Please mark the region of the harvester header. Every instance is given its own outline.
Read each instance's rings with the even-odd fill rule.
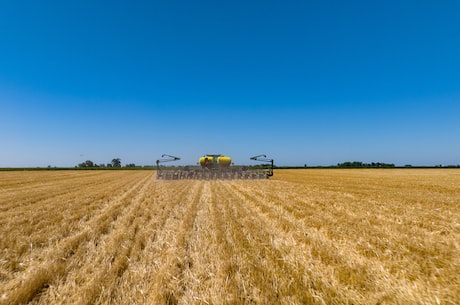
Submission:
[[[205,154],[204,156],[200,157],[196,166],[170,167],[160,166],[161,163],[176,161],[181,159],[179,157],[163,154],[161,158],[156,161],[157,167],[157,179],[164,180],[179,180],[186,179],[209,180],[257,179],[267,179],[271,176],[273,176],[273,159],[267,159],[265,154],[249,158],[251,160],[271,163],[271,165],[263,165],[255,167],[239,166],[235,166],[230,157],[219,154]]]

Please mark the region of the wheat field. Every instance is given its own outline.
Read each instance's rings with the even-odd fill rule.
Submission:
[[[0,304],[439,304],[460,304],[460,171],[453,169],[374,169],[365,170],[308,169],[304,170],[277,170],[271,180],[239,181],[156,181],[154,171],[22,171],[0,172]]]

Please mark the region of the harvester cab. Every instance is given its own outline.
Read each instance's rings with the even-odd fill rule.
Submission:
[[[157,179],[164,180],[180,180],[184,179],[207,180],[223,180],[244,179],[248,179],[252,180],[257,179],[267,179],[271,176],[273,176],[273,159],[266,159],[266,155],[260,155],[250,158],[252,160],[264,162],[271,162],[271,168],[267,168],[263,165],[258,167],[234,166],[230,157],[219,154],[207,154],[199,158],[198,165],[196,166],[174,167],[168,167],[160,166],[160,163],[180,160],[179,157],[163,154],[162,159],[156,160],[157,168]]]

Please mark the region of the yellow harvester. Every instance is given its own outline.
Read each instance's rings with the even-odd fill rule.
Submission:
[[[160,166],[160,163],[180,160],[181,158],[164,154],[161,159],[156,161],[157,167],[157,179],[166,180],[196,179],[203,180],[207,180],[220,179],[224,180],[241,179],[266,179],[273,175],[273,159],[266,159],[266,155],[260,155],[250,158],[251,160],[272,163],[265,166],[254,167],[240,166],[234,166],[231,158],[230,157],[218,154],[206,154],[198,159],[197,166],[171,167]]]

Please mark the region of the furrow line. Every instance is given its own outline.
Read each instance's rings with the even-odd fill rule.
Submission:
[[[325,302],[329,304],[339,304],[346,303],[351,299],[333,288],[333,283],[315,270],[314,262],[309,260],[308,253],[304,253],[305,249],[296,249],[297,245],[291,236],[282,236],[287,228],[274,226],[272,221],[265,221],[264,212],[254,207],[259,204],[258,199],[252,198],[250,194],[244,192],[238,187],[240,183],[236,182],[231,185],[224,185],[228,193],[232,193],[232,213],[235,218],[235,222],[240,223],[240,239],[245,240],[248,253],[248,259],[252,261],[253,269],[250,279],[259,290],[259,294],[253,294],[252,298],[258,299],[262,298],[262,303],[272,300],[281,303],[300,302],[312,304],[321,304]],[[290,274],[292,282],[288,282],[279,279],[284,278],[284,274]],[[287,259],[294,251],[298,251],[294,261]]]
[[[197,213],[197,207],[203,191],[204,181],[193,181],[193,183],[189,182],[189,192],[183,202],[178,205],[175,214],[166,222],[163,230],[160,234],[158,242],[159,247],[157,251],[158,255],[155,260],[158,269],[153,276],[151,286],[148,293],[149,295],[148,303],[153,304],[172,304],[176,303],[188,289],[187,285],[184,281],[184,273],[191,269],[193,265],[190,255],[191,247],[189,240]]]
[[[83,230],[76,234],[62,240],[56,246],[49,250],[49,254],[44,261],[31,264],[29,268],[24,271],[24,276],[17,277],[5,284],[3,289],[0,292],[1,297],[0,304],[12,304],[29,302],[39,294],[42,290],[47,288],[55,280],[64,276],[68,271],[66,267],[72,259],[79,259],[73,257],[78,248],[85,245],[91,239],[97,238],[100,234],[106,234],[110,229],[111,223],[120,215],[126,207],[125,204],[128,198],[139,190],[151,177],[147,176],[128,189],[125,193],[114,199],[116,203],[106,207],[104,210],[101,210],[101,214],[88,222],[88,226]]]

